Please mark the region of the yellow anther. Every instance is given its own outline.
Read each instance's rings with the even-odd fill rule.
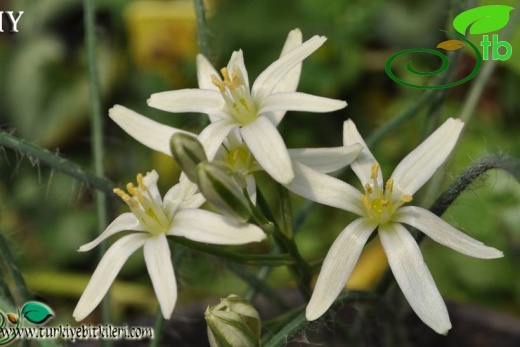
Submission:
[[[112,191],[124,201],[126,202],[132,199],[131,198],[127,193],[126,193],[122,190],[118,188],[112,189],[114,190]]]
[[[140,172],[137,176],[137,179],[138,187],[143,190],[147,190],[147,186],[144,184],[143,177],[143,176]]]
[[[211,78],[212,83],[218,88],[222,94],[225,90],[225,83],[218,79],[218,77],[214,75],[212,75]]]
[[[369,199],[366,195],[363,194],[362,197],[362,202],[365,208],[369,211],[371,210],[372,206]]]
[[[226,67],[224,67],[220,70],[224,79],[224,83],[228,86],[230,86],[232,82],[232,80],[230,78],[228,70]]]
[[[371,179],[376,180],[377,180],[378,176],[379,165],[376,163],[374,163],[371,168]]]
[[[413,199],[412,195],[405,195],[401,197],[400,201],[404,203],[407,203],[412,201]]]
[[[141,193],[132,183],[128,183],[126,187],[128,192],[139,199],[140,201],[144,200],[144,198]]]
[[[365,186],[365,190],[367,194],[371,195],[373,192],[371,185],[368,183],[366,183]]]
[[[389,179],[386,184],[386,190],[387,192],[391,192],[393,191],[393,187],[394,181],[393,179]]]

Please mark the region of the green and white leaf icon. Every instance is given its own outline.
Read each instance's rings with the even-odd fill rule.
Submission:
[[[53,316],[55,315],[51,308],[44,304],[36,301],[26,302],[22,308],[21,315],[23,317],[32,323],[37,324],[41,324],[45,322]]]
[[[509,12],[514,9],[514,7],[502,5],[488,5],[486,6],[482,6],[465,11],[459,14],[453,21],[453,25],[456,30],[463,35],[465,35],[468,28],[470,29],[469,34],[483,34],[495,31],[505,27],[509,20]]]

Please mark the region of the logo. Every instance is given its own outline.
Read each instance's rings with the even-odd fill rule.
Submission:
[[[16,332],[20,329],[23,324],[24,319],[31,323],[39,325],[44,323],[54,316],[54,311],[43,303],[32,301],[24,304],[21,309],[18,309],[18,313],[6,313],[0,312],[0,346],[8,343],[19,336]],[[5,325],[11,325],[9,330]]]
[[[502,5],[488,5],[471,9],[460,13],[453,21],[453,26],[458,33],[442,30],[440,30],[456,38],[439,43],[436,48],[451,51],[467,46],[473,50],[475,54],[476,60],[475,66],[469,75],[462,79],[451,83],[440,85],[419,85],[407,82],[396,76],[393,72],[391,66],[395,59],[409,53],[424,53],[433,54],[441,59],[442,63],[441,67],[434,71],[426,72],[416,70],[410,61],[407,65],[407,70],[413,74],[427,77],[436,75],[445,71],[449,66],[449,61],[446,55],[436,50],[424,48],[418,48],[403,50],[391,56],[387,61],[385,65],[385,70],[388,76],[394,81],[402,85],[413,88],[426,89],[437,89],[450,88],[466,82],[470,80],[479,72],[483,60],[488,60],[490,59],[503,61],[509,59],[512,55],[512,45],[505,41],[500,41],[497,34],[491,35],[491,40],[489,33],[501,29],[506,26],[509,20],[509,14],[513,7]],[[483,35],[480,44],[482,48],[482,55],[476,46],[464,36],[468,33],[474,35]]]

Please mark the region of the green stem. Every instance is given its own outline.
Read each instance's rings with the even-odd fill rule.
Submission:
[[[224,259],[232,262],[249,265],[281,266],[284,266],[294,264],[294,261],[289,254],[243,254],[226,250],[221,247],[213,246],[189,240],[183,237],[168,236],[177,243],[192,249]]]
[[[52,168],[60,171],[82,182],[88,186],[93,187],[103,192],[111,194],[115,184],[104,178],[98,176],[86,171],[79,165],[67,159],[61,157],[47,150],[32,144],[22,139],[17,138],[2,130],[0,130],[0,145],[4,146],[19,152],[31,158],[37,159]]]
[[[21,272],[16,264],[8,245],[7,241],[4,236],[2,231],[0,231],[0,258],[5,266],[12,277],[21,299],[24,302],[30,301],[32,299],[32,295],[28,289],[26,285],[25,281]],[[10,291],[6,293],[13,304],[17,304],[16,303]],[[4,275],[0,281],[5,282],[5,277]],[[4,289],[8,289],[7,285]]]
[[[290,238],[282,232],[279,226],[274,222],[266,218],[263,211],[252,203],[249,199],[249,196],[246,192],[244,195],[249,201],[252,212],[252,216],[255,221],[268,235],[272,235],[277,245],[281,251],[290,254],[292,258],[296,263],[288,268],[295,279],[299,289],[304,298],[309,299],[311,294],[310,284],[312,279],[312,273],[311,268],[309,265],[301,255],[293,238]],[[264,198],[259,190],[257,198],[258,200],[258,206],[263,206],[266,214],[272,216],[272,215]]]
[[[101,114],[101,105],[99,76],[96,55],[95,16],[95,0],[84,0],[84,26],[86,37],[86,45],[88,66],[89,78],[89,86],[91,113],[91,140],[92,142],[94,169],[96,176],[100,177],[104,177],[104,171],[103,160],[104,156],[103,141],[103,120]],[[104,230],[108,224],[106,195],[104,193],[97,191],[95,197],[98,219],[98,226],[99,230]],[[102,322],[106,324],[110,323],[111,319],[110,308],[110,296],[108,292],[101,304]],[[98,249],[100,261],[108,247],[107,243],[103,242]],[[112,345],[111,340],[104,340],[103,345],[107,347]]]
[[[165,320],[162,314],[160,307],[157,310],[154,327],[154,337],[155,338],[150,341],[149,347],[156,347],[160,346],[160,343]]]
[[[251,273],[247,271],[241,266],[234,264],[229,264],[229,263],[225,266],[231,271],[248,283],[250,287],[256,290],[264,293],[265,297],[271,301],[279,308],[283,310],[288,310],[290,307],[280,296],[275,290],[268,286],[265,282],[261,280]],[[252,298],[248,298],[244,296],[243,298],[252,302]]]
[[[207,27],[205,15],[205,10],[203,0],[194,0],[195,9],[197,21],[198,33],[197,37],[198,39],[199,52],[207,57],[208,55]]]

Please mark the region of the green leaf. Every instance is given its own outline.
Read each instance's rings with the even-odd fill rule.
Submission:
[[[509,12],[514,9],[514,7],[502,5],[489,5],[485,6],[482,6],[465,11],[458,15],[453,21],[453,25],[456,30],[463,35],[465,35],[468,28],[470,29],[470,34],[483,34],[495,31],[505,27],[509,20]]]
[[[51,308],[44,304],[36,301],[26,302],[22,308],[21,315],[26,319],[32,323],[37,324],[41,324],[45,322],[53,316],[55,315]]]

